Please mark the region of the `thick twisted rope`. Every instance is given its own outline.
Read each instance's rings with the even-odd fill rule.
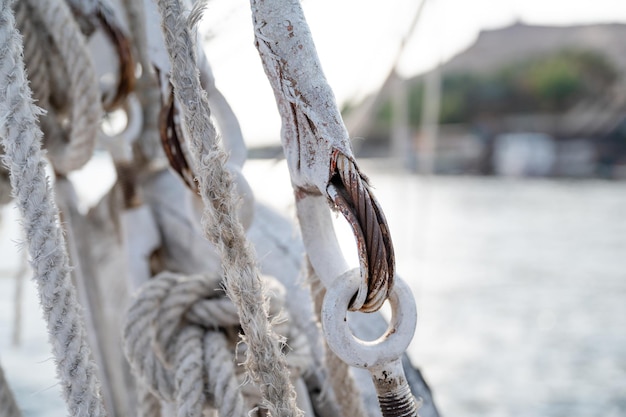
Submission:
[[[5,417],[22,417],[21,412],[18,406],[12,391],[4,375],[4,371],[0,365],[0,416]]]
[[[180,416],[199,416],[207,406],[217,407],[220,416],[244,416],[247,409],[257,404],[257,400],[245,402],[243,397],[257,398],[259,393],[243,391],[233,361],[233,352],[238,344],[239,319],[237,309],[220,288],[221,279],[204,276],[186,276],[164,272],[142,286],[130,308],[124,332],[124,343],[127,356],[135,372],[151,391],[165,401],[176,404],[177,412]],[[302,334],[285,325],[285,337],[289,336],[289,344],[295,353],[289,362],[298,374],[308,366],[309,351],[302,344]],[[278,315],[284,307],[284,289],[273,279],[267,282],[273,290],[272,294],[270,314]]]
[[[206,399],[204,392],[203,369],[202,365],[203,361],[202,338],[204,332],[200,327],[194,326],[190,326],[183,328],[178,337],[176,345],[175,368],[176,401],[177,405],[177,417],[202,417],[203,410]],[[241,400],[240,404],[243,404],[243,399],[240,394],[236,398]],[[234,374],[231,374],[229,380],[235,380]]]
[[[144,284],[129,309],[127,323],[124,330],[124,339],[126,354],[135,373],[150,390],[164,401],[175,404],[179,416],[201,416],[204,409],[209,406],[214,406],[220,410],[220,415],[244,416],[246,407],[225,337],[220,329],[227,327],[239,327],[236,309],[220,290],[219,279],[208,279],[202,275],[189,277],[165,272]]]
[[[226,337],[222,333],[214,332],[209,332],[205,335],[204,344],[204,361],[206,373],[215,377],[209,379],[207,388],[208,392],[212,393],[216,400],[216,402],[218,398],[227,399],[232,395],[230,393],[240,389],[241,385],[238,380],[227,376],[236,372],[232,355],[228,349]],[[237,415],[248,414],[243,402],[235,401],[222,401],[218,411],[220,416],[239,416]]]
[[[99,128],[102,112],[102,107],[100,103],[100,94],[94,66],[83,36],[67,4],[62,0],[27,0],[51,37],[58,51],[59,58],[62,60],[69,84],[62,87],[69,92],[69,99],[71,103],[69,131],[67,140],[61,137],[49,138],[53,141],[48,143],[50,159],[57,173],[66,174],[81,167],[91,158]]]
[[[50,92],[50,79],[48,63],[44,55],[44,51],[48,50],[50,54],[49,42],[46,38],[46,32],[38,29],[37,25],[40,24],[27,1],[14,2],[15,17],[18,28],[23,37],[24,60],[34,98],[38,100],[39,106],[43,106],[43,103],[48,103]]]
[[[216,246],[221,254],[225,278],[224,285],[229,296],[237,307],[245,340],[249,348],[245,364],[251,376],[260,388],[265,401],[264,405],[272,416],[277,417],[302,415],[296,405],[295,390],[289,378],[289,371],[286,360],[280,349],[281,341],[273,330],[268,318],[267,303],[252,249],[236,216],[234,192],[232,178],[224,168],[227,156],[217,140],[215,128],[212,124],[207,98],[201,87],[197,68],[193,42],[187,26],[188,22],[182,18],[180,2],[176,0],[159,0],[158,4],[162,18],[165,40],[172,67],[171,79],[177,99],[181,106],[184,122],[190,137],[190,147],[195,158],[195,167],[199,176],[200,192],[205,205],[204,220],[204,230],[207,236]],[[190,15],[191,24],[198,20],[200,8]]]
[[[159,399],[142,383],[138,380],[137,387],[137,394],[138,398],[137,407],[137,417],[161,417],[161,404]]]
[[[58,211],[45,172],[45,164],[41,147],[42,134],[37,125],[37,116],[42,112],[32,102],[31,93],[26,79],[22,54],[21,38],[16,29],[10,0],[0,0],[0,98],[0,134],[5,151],[4,161],[10,168],[12,187],[21,216],[42,307],[57,368],[57,376],[60,380],[70,416],[99,417],[106,415],[100,395],[95,366],[91,360],[83,323],[80,313],[74,287],[71,283],[66,245],[59,223]]]

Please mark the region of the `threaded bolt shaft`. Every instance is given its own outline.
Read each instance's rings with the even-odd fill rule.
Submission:
[[[381,412],[383,417],[418,417],[418,405],[411,391],[405,376],[401,361],[399,358],[385,365],[377,368],[369,369],[372,375],[372,379],[377,392]]]
[[[378,396],[379,404],[383,417],[418,417],[418,406],[416,401],[410,390],[409,385],[407,384],[402,386],[397,390]]]

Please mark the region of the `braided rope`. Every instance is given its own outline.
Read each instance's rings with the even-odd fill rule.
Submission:
[[[0,97],[0,136],[5,149],[4,161],[10,168],[12,186],[20,212],[42,307],[48,330],[53,354],[56,360],[57,376],[61,383],[70,416],[100,417],[105,415],[96,374],[95,365],[90,358],[90,354],[74,288],[71,282],[65,240],[59,225],[58,211],[45,174],[45,164],[41,147],[41,132],[37,126],[37,117],[42,111],[32,104],[31,92],[26,79],[22,54],[21,38],[16,29],[10,0],[0,0]]]
[[[252,249],[236,216],[232,177],[224,168],[227,156],[217,140],[215,128],[212,124],[206,95],[201,88],[194,50],[194,44],[188,30],[187,21],[181,18],[181,6],[179,0],[159,0],[158,4],[162,18],[165,40],[172,67],[172,82],[177,99],[181,106],[184,121],[190,136],[190,147],[196,159],[195,164],[199,178],[200,192],[205,205],[204,226],[206,235],[217,247],[222,257],[225,278],[224,285],[229,296],[237,306],[246,342],[249,348],[245,364],[248,371],[261,390],[266,407],[271,415],[277,417],[302,415],[296,405],[295,390],[289,378],[289,371],[286,360],[280,349],[281,341],[272,328],[268,318],[267,306]],[[196,23],[201,9],[196,9],[190,15],[189,22]]]
[[[18,406],[12,391],[4,375],[4,371],[0,365],[0,415],[3,417],[22,417],[21,412]]]
[[[34,11],[41,20],[57,48],[59,57],[62,61],[67,75],[69,85],[64,85],[63,89],[70,93],[71,113],[69,127],[69,141],[65,143],[57,137],[49,145],[49,156],[57,173],[66,174],[81,167],[91,158],[99,128],[102,110],[96,72],[84,39],[68,6],[63,0],[28,0]]]
[[[170,288],[175,284],[176,277],[172,275],[158,275],[159,279],[149,280],[150,286],[143,289],[136,297],[127,314],[127,320],[124,330],[124,348],[126,356],[130,363],[135,374],[139,375],[149,390],[170,403],[174,401],[174,384],[170,373],[151,350],[152,345],[151,334],[147,329],[151,329],[161,299],[165,297]]]

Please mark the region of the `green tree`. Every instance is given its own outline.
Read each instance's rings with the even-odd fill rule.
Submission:
[[[516,113],[543,112],[557,113],[566,111],[578,101],[599,99],[618,81],[619,75],[612,63],[602,53],[594,51],[566,49],[551,54],[529,57],[505,66],[486,74],[464,73],[445,74],[442,80],[442,91],[440,115],[440,123],[469,123],[487,114],[495,117]],[[409,93],[409,114],[411,125],[415,127],[420,126],[424,86],[421,77],[407,82]],[[392,106],[388,100],[381,107],[376,115],[377,123],[383,127],[390,127],[392,115]]]

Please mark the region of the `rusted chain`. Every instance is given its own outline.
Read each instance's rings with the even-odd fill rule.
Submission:
[[[356,238],[362,277],[367,288],[367,296],[362,306],[354,305],[354,299],[351,303],[350,309],[365,312],[372,312],[380,309],[393,285],[393,279],[395,271],[395,259],[393,246],[387,223],[380,205],[370,190],[367,178],[361,173],[353,160],[338,150],[333,151],[331,163],[331,172],[333,172],[329,186],[329,194],[335,205],[344,216],[352,228]]]

